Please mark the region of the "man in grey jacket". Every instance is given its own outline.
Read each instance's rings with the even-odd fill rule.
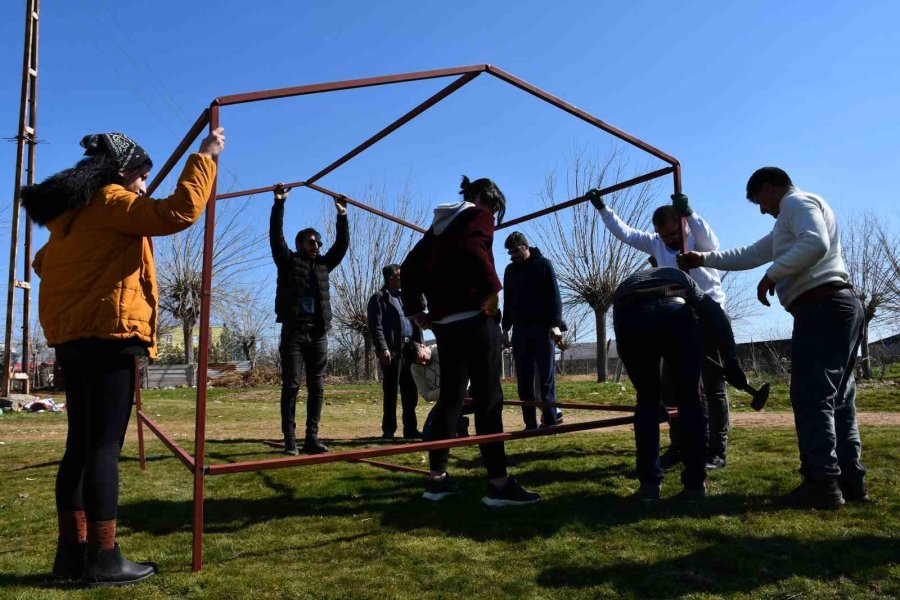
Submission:
[[[411,363],[403,359],[401,352],[403,345],[411,340],[422,342],[422,331],[412,320],[405,316],[401,296],[401,270],[399,264],[390,264],[383,267],[384,287],[370,298],[367,307],[368,328],[378,357],[382,374],[383,400],[382,439],[393,439],[397,428],[396,407],[399,387],[402,409],[403,438],[422,438],[418,430],[415,409],[418,401],[415,384],[410,369]]]
[[[767,296],[777,294],[781,303],[794,317],[791,353],[792,367],[790,393],[798,437],[803,484],[782,499],[788,504],[801,507],[836,508],[848,501],[869,502],[865,484],[865,469],[860,462],[861,444],[856,417],[854,367],[862,337],[863,309],[849,282],[849,276],[842,257],[839,231],[833,211],[821,197],[795,188],[788,174],[777,167],[764,167],[753,173],[746,186],[746,199],[759,206],[760,213],[772,215],[777,220],[772,232],[750,246],[725,251],[691,252],[678,257],[678,265],[683,268],[706,266],[721,270],[745,270],[772,263],[758,284],[757,293],[760,303],[770,306]]]

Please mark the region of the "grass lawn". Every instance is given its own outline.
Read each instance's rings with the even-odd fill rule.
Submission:
[[[205,565],[201,574],[190,573],[191,477],[150,433],[148,472],[139,472],[133,426],[121,461],[120,538],[129,558],[158,560],[162,574],[136,587],[97,591],[55,586],[47,581],[55,543],[54,476],[65,438],[64,414],[4,414],[0,422],[0,598],[463,598],[900,598],[900,461],[898,424],[861,428],[873,505],[850,505],[837,512],[782,510],[771,498],[796,485],[797,450],[790,418],[786,413],[773,427],[735,427],[731,437],[728,468],[710,475],[710,497],[700,505],[681,504],[671,498],[680,488],[676,471],[667,474],[661,503],[645,509],[626,499],[635,488],[632,432],[621,429],[524,440],[507,444],[512,473],[545,497],[543,505],[500,510],[483,507],[484,474],[475,448],[451,450],[450,470],[460,481],[464,494],[437,504],[420,499],[422,480],[416,475],[393,473],[360,464],[336,464],[207,478]],[[278,435],[277,390],[234,390],[211,390],[208,414],[209,463],[274,456],[259,440]],[[322,430],[335,449],[375,445],[381,417],[376,386],[349,385],[329,387]],[[192,450],[193,390],[146,391],[146,410],[188,450]],[[560,396],[567,401],[633,403],[629,386],[572,381],[560,383]],[[897,411],[897,387],[883,385],[860,389],[860,411]],[[770,411],[789,411],[785,385],[774,386]],[[425,456],[417,453],[384,460],[427,468]],[[748,397],[733,392],[734,410],[744,410]],[[509,409],[504,419],[510,429],[520,424],[515,410]]]

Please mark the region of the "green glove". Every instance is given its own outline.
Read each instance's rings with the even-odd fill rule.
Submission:
[[[600,190],[596,188],[593,188],[586,193],[585,196],[597,210],[602,210],[606,207]]]
[[[688,197],[681,193],[671,195],[671,197],[673,206],[678,213],[685,217],[688,217],[693,214],[693,211],[689,204]]]

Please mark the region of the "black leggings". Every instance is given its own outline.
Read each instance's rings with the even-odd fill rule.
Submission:
[[[85,511],[87,520],[92,522],[112,520],[117,517],[118,497],[118,461],[130,417],[134,387],[134,356],[122,355],[97,355],[86,358],[60,361],[66,380],[66,392],[68,431],[65,453],[59,467],[56,483],[57,511]]]

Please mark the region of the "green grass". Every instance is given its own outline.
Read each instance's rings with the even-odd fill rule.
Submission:
[[[779,509],[772,498],[796,485],[797,450],[791,426],[733,430],[727,470],[711,474],[711,496],[702,505],[684,505],[670,498],[680,489],[676,472],[667,473],[662,503],[641,509],[626,498],[637,486],[633,476],[633,435],[627,431],[587,433],[517,441],[507,445],[512,470],[527,486],[544,494],[543,505],[494,511],[479,504],[485,480],[476,448],[452,450],[450,468],[462,485],[464,494],[437,505],[420,499],[421,478],[354,464],[336,464],[207,478],[205,565],[201,574],[190,573],[191,477],[157,440],[148,442],[148,472],[140,473],[133,439],[128,440],[121,464],[120,539],[130,558],[158,560],[162,574],[136,587],[102,592],[59,587],[46,582],[56,538],[52,483],[64,440],[63,414],[6,414],[0,418],[0,565],[0,598],[453,598],[895,598],[900,596],[900,482],[897,426],[863,427],[862,435],[873,505],[851,505],[833,513]],[[209,461],[216,462],[272,457],[258,439],[278,434],[277,389],[238,392],[212,390],[209,406]],[[377,444],[373,439],[355,443],[347,438],[376,435],[380,410],[375,386],[329,387],[322,432],[341,439],[335,450]],[[190,450],[194,415],[192,389],[145,392],[146,409]],[[630,389],[584,382],[562,382],[560,395],[571,401],[631,402]],[[859,405],[897,408],[890,393],[863,389]],[[425,468],[424,453],[385,459]],[[517,424],[514,410],[507,412],[507,425]]]

